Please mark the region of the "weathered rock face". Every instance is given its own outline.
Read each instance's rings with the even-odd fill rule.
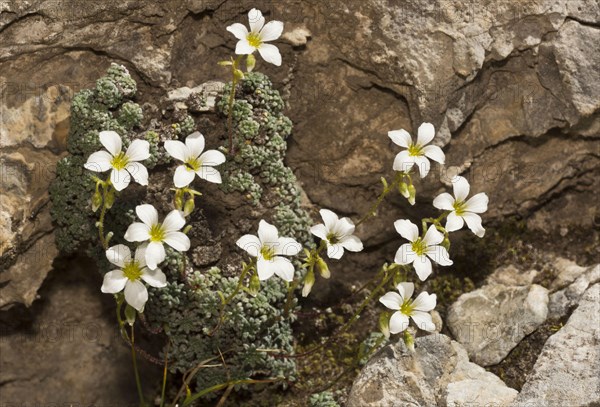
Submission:
[[[541,354],[536,363],[533,371],[518,397],[515,403],[515,407],[536,406],[592,406],[600,404],[600,379],[598,375],[600,368],[600,284],[595,284],[587,290],[565,326],[554,335],[548,339]]]
[[[548,309],[548,290],[538,285],[524,286],[508,286],[501,284],[495,284],[485,286],[469,293],[463,294],[450,308],[447,319],[447,323],[455,338],[466,348],[470,358],[475,362],[484,366],[493,365],[501,362],[518,343],[546,320]]]
[[[371,359],[355,381],[347,403],[348,407],[379,406],[383,407],[402,406],[463,406],[475,402],[481,405],[508,406],[517,395],[517,391],[506,386],[497,376],[470,362],[466,352],[461,345],[441,333],[415,339],[415,353],[409,351],[402,342],[387,346]]]

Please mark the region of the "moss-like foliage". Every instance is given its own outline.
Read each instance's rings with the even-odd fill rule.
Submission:
[[[198,390],[231,380],[254,377],[283,377],[293,381],[296,369],[293,359],[273,357],[274,348],[289,354],[292,350],[293,337],[289,321],[282,316],[286,290],[284,284],[276,278],[262,284],[260,293],[254,298],[241,291],[227,308],[224,322],[213,335],[209,335],[217,322],[220,305],[219,292],[226,296],[234,290],[240,265],[222,262],[210,269],[192,269],[192,256],[175,252],[168,249],[166,262],[161,267],[168,277],[168,286],[162,289],[150,289],[150,297],[145,309],[146,322],[153,327],[162,329],[169,339],[169,367],[172,373],[187,373],[203,361],[212,367],[200,368],[194,377]],[[95,89],[83,90],[74,96],[68,145],[70,155],[59,162],[56,179],[51,187],[52,215],[57,227],[58,244],[61,250],[72,253],[84,250],[98,261],[102,273],[109,269],[98,241],[96,215],[91,210],[90,199],[94,190],[94,182],[83,166],[89,154],[102,148],[98,139],[98,132],[113,129],[122,136],[125,149],[136,137],[149,140],[151,157],[143,163],[148,167],[162,173],[169,181],[172,177],[169,158],[161,144],[167,139],[182,139],[197,129],[195,118],[186,114],[177,116],[174,123],[162,123],[163,117],[143,117],[149,114],[134,102],[136,84],[125,68],[113,64],[105,77],[98,80]],[[250,205],[262,208],[266,219],[272,219],[283,235],[291,236],[304,243],[313,241],[308,233],[310,219],[300,204],[300,194],[294,174],[284,163],[286,140],[292,129],[291,121],[282,114],[284,103],[267,77],[259,73],[251,73],[238,86],[234,108],[237,154],[220,169],[224,178],[223,190],[229,193],[242,193]],[[134,206],[144,202],[145,188],[133,186],[117,196],[116,204],[107,214],[105,230],[115,232],[110,244],[125,243],[122,238],[125,228],[134,220]],[[226,114],[225,96],[218,104],[219,113]],[[232,242],[240,236],[225,236]],[[199,220],[192,230],[203,227]],[[221,354],[226,366],[213,366],[222,363]],[[206,135],[212,130],[203,128]]]
[[[340,406],[335,399],[334,395],[330,392],[327,391],[311,395],[309,402],[309,407],[338,407]]]

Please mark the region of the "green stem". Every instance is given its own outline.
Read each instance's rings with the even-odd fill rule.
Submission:
[[[164,407],[165,399],[166,385],[168,369],[168,355],[170,344],[168,341],[165,355],[163,373],[163,378],[161,396],[161,400],[160,407]]]
[[[107,188],[112,188],[111,184],[107,186],[103,185],[102,188],[102,206],[100,215],[98,223],[98,229],[100,241],[104,250],[108,250],[108,245],[105,238],[104,231],[104,219],[106,214],[107,208],[106,202],[107,194]]]
[[[383,202],[388,194],[393,190],[397,188],[403,177],[403,173],[397,172],[391,185],[385,185],[383,190],[378,197],[375,203],[371,207],[367,213],[354,225],[357,226],[361,224],[370,218],[376,216],[378,208]]]
[[[235,152],[234,150],[233,133],[233,107],[235,99],[235,92],[238,81],[237,77],[235,73],[239,64],[241,56],[238,56],[235,61],[232,65],[232,85],[229,97],[228,104],[228,116],[227,120],[229,143],[229,154],[234,156]]]
[[[137,389],[140,402],[140,406],[146,406],[146,403],[144,399],[140,378],[138,369],[137,365],[137,361],[134,343],[134,327],[135,326],[131,325],[131,350],[133,366]]]
[[[294,296],[293,297],[294,292],[298,287],[302,279],[294,278],[293,282],[288,288],[287,296],[286,301],[284,307],[284,312],[283,314],[285,318],[289,317]],[[309,269],[308,273],[314,273],[314,269],[317,259],[321,252],[327,246],[325,241],[321,240],[320,244],[317,249],[312,249],[307,257]]]
[[[282,379],[260,380],[245,379],[240,380],[234,380],[219,384],[203,390],[197,393],[186,398],[183,403],[183,407],[190,406],[192,402],[208,394],[216,391],[221,390],[230,386],[235,386],[241,384],[250,384],[269,383],[273,383],[284,380]]]

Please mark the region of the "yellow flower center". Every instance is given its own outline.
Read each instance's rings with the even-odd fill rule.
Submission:
[[[453,205],[453,207],[457,216],[461,216],[464,215],[465,211],[465,202],[460,201],[455,201]]]
[[[272,248],[265,246],[263,246],[260,251],[260,252],[262,256],[265,260],[271,260],[275,255],[275,250]]]
[[[326,237],[330,244],[335,244],[339,242],[339,238],[333,233],[329,233]]]
[[[142,274],[142,272],[138,262],[134,260],[130,262],[125,264],[125,265],[122,270],[125,277],[132,281],[134,281],[139,280]]]
[[[423,155],[422,151],[422,147],[416,144],[411,144],[408,149],[409,155],[412,156],[421,156]]]
[[[251,47],[258,48],[262,43],[262,42],[258,34],[252,32],[248,34],[247,39],[247,40]]]
[[[202,164],[202,163],[199,159],[195,158],[189,158],[185,163],[185,165],[188,170],[196,172],[197,171],[201,168]]]
[[[408,299],[401,305],[400,310],[401,313],[408,316],[412,315],[413,309],[414,311],[414,307],[412,304],[412,300]]]
[[[163,229],[161,224],[157,224],[152,226],[149,233],[150,237],[150,241],[155,242],[159,242],[163,241],[165,237],[165,233]]]
[[[111,166],[115,169],[120,170],[124,169],[127,165],[129,161],[128,157],[122,152],[120,152],[116,157],[115,155],[111,161]]]
[[[419,256],[421,256],[425,254],[427,247],[420,237],[417,240],[411,243],[411,247],[414,252]]]

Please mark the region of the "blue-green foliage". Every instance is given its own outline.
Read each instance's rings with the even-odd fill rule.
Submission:
[[[328,391],[317,393],[310,396],[309,403],[309,407],[338,407],[340,406],[337,402],[333,394]]]

